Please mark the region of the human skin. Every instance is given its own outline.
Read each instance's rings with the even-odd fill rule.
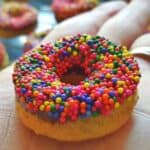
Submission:
[[[74,35],[78,33],[87,33],[92,35],[96,35],[99,29],[101,28],[105,21],[112,17],[114,15],[122,9],[126,7],[127,4],[125,2],[121,1],[117,1],[115,2],[111,2],[103,4],[99,6],[93,10],[82,14],[71,18],[66,20],[63,22],[57,25],[51,33],[45,38],[44,42],[47,41],[54,41],[60,37],[62,37],[68,35]]]
[[[150,22],[150,0],[143,0],[145,1],[137,0],[133,0],[133,1],[128,4],[128,6],[125,2],[121,1],[113,2],[108,2],[104,4],[99,6],[90,12],[84,13],[75,17],[68,19],[65,21],[57,25],[54,29],[43,41],[43,43],[50,41],[54,41],[61,37],[68,35],[74,35],[80,33],[86,33],[94,35],[97,34],[101,36],[103,36],[109,39],[118,44],[121,44],[127,46],[127,47],[132,49],[136,47],[144,46],[149,47],[150,39],[150,35],[141,35],[144,33],[148,26]]]
[[[118,14],[111,18],[107,21],[104,24],[100,29],[98,33],[100,35],[110,39],[112,41],[116,43],[123,44],[127,46],[128,47],[130,47],[135,39],[137,38],[147,30],[147,26],[149,25],[150,21],[150,1],[148,0],[140,1],[142,0],[133,0],[133,1],[129,3],[129,5],[124,9],[118,13]]]

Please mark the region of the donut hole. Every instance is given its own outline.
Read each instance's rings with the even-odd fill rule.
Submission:
[[[68,71],[64,73],[60,78],[61,81],[65,83],[68,83],[72,85],[77,85],[86,78],[86,74],[84,72],[84,68],[78,65],[73,65],[72,67],[67,70]]]
[[[25,5],[21,5],[15,2],[11,2],[4,4],[3,9],[3,11],[10,15],[11,16],[18,17],[16,16],[21,16],[22,15],[24,11],[24,7],[23,6]]]

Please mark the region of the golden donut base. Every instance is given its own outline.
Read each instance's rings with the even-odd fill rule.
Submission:
[[[1,27],[0,28],[0,37],[5,38],[10,38],[25,34],[29,34],[31,32],[35,29],[37,23],[32,23],[34,24],[28,25],[28,26],[23,28],[23,29],[14,30],[12,29],[7,29],[9,28],[5,29]]]
[[[32,130],[37,134],[47,136],[47,137],[62,141],[78,141],[87,140],[95,138],[102,137],[114,132],[126,123],[130,117],[133,109],[136,103],[138,98],[137,93],[134,94],[134,95],[125,100],[124,104],[123,104],[118,108],[114,109],[111,114],[107,116],[103,116],[101,115],[97,117],[92,117],[85,119],[79,119],[75,122],[69,121],[63,124],[58,123],[60,122],[53,123],[49,121],[45,121],[41,119],[36,115],[31,114],[31,113],[26,111],[19,103],[20,102],[16,102],[16,106],[19,116],[22,121],[24,125]]]

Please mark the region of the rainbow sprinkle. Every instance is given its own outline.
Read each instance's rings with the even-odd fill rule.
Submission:
[[[41,117],[46,115],[49,120],[59,121],[60,123],[64,123],[68,120],[74,121],[80,118],[83,119],[93,116],[93,117],[101,115],[109,115],[113,109],[118,109],[124,102],[127,98],[135,93],[140,77],[139,67],[133,56],[128,51],[125,46],[118,46],[104,38],[99,36],[81,35],[79,34],[75,36],[64,37],[53,43],[49,43],[42,45],[23,55],[16,63],[13,75],[13,81],[15,85],[16,96],[18,101],[30,112],[39,114]],[[76,66],[83,68],[86,78],[77,85],[73,85],[69,83],[62,82],[61,78],[72,66]]]

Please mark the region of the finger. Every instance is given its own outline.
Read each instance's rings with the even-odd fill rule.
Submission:
[[[147,26],[148,26],[150,19],[150,8],[149,10],[150,4],[150,0],[141,1],[139,0],[134,0],[124,9],[105,23],[98,33],[99,35],[104,36],[114,42],[119,43],[125,45],[129,47],[133,41],[145,31]]]
[[[141,46],[143,47],[138,47],[131,49],[131,53],[135,56],[147,56],[145,57],[150,58],[150,46]],[[149,58],[149,60],[150,60],[150,59]]]
[[[119,2],[110,2],[103,4],[99,6],[95,9],[89,12],[85,13],[82,14],[75,17],[69,19],[57,25],[54,29],[47,37],[43,42],[48,41],[54,41],[54,40],[66,35],[73,35],[79,33],[86,33],[94,35],[98,32],[99,29],[103,24],[106,20],[126,6],[126,3],[122,1],[117,1]]]
[[[145,46],[148,47],[149,46],[150,48],[150,33],[146,33],[148,34],[145,34],[136,39],[132,45],[131,48],[132,49],[139,47]]]

